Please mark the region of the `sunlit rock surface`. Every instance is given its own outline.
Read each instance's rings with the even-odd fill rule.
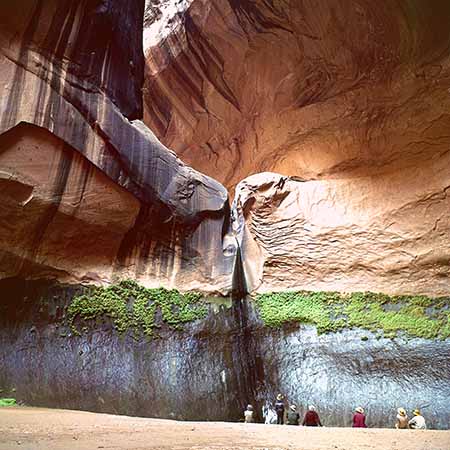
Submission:
[[[450,105],[450,38],[448,31],[450,5],[447,1],[426,2],[413,0],[385,2],[334,0],[257,1],[194,0],[187,11],[172,18],[172,33],[166,29],[159,43],[146,49],[147,63],[145,98],[146,121],[164,143],[177,152],[186,162],[230,187],[252,173],[268,171],[308,178],[341,178],[354,171],[374,174],[417,164],[449,149]]]
[[[0,85],[3,89],[0,104],[0,175],[1,183],[0,276],[55,277],[69,281],[107,281],[113,276],[138,278],[147,284],[181,284],[186,288],[227,289],[231,262],[223,258],[222,249],[223,224],[227,209],[227,192],[219,183],[187,167],[150,132],[137,118],[141,117],[143,72],[142,33],[143,0],[124,4],[117,1],[36,1],[3,2],[0,8]]]
[[[334,0],[296,1],[258,1],[194,0],[185,12],[173,12],[172,21],[166,20],[159,43],[146,48],[145,120],[160,139],[177,152],[184,161],[219,180],[233,191],[241,180],[252,174],[271,172],[244,180],[237,189],[235,215],[243,245],[243,259],[250,286],[262,290],[296,288],[335,290],[369,290],[389,292],[419,292],[433,295],[449,293],[450,230],[449,226],[450,70],[449,2],[394,1],[388,2]],[[149,21],[148,30],[156,30],[156,24]],[[175,2],[165,1],[165,11]],[[246,219],[238,217],[242,209]]]
[[[371,177],[357,177],[349,179],[305,182],[271,173],[254,175],[241,182],[236,189],[235,211],[243,238],[242,252],[247,275],[252,279],[253,287],[261,291],[293,289],[340,291],[379,291],[392,294],[419,293],[437,296],[449,294],[450,262],[449,248],[450,236],[450,153],[444,158],[435,158],[417,167]]]

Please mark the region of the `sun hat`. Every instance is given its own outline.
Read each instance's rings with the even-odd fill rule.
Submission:
[[[356,410],[355,411],[360,413],[364,413],[364,409],[362,407],[358,407],[354,409]]]
[[[308,409],[310,410],[308,411],[314,411],[315,409],[316,408],[312,405],[309,405]]]
[[[296,411],[296,405],[290,405],[290,409],[293,409],[291,410]]]
[[[418,415],[420,415],[420,410],[419,409],[415,409],[413,412],[413,414],[417,416]]]
[[[398,408],[397,413],[398,411],[398,414],[402,416],[406,416],[406,412],[404,408]]]
[[[283,399],[283,395],[282,394],[278,394],[277,396],[277,400],[282,400]]]

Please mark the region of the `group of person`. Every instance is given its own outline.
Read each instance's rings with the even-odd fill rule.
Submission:
[[[398,408],[397,413],[397,421],[395,425],[396,429],[426,429],[426,424],[425,419],[422,415],[419,409],[415,409],[413,412],[413,417],[409,420],[406,412],[404,408]]]
[[[276,415],[276,424],[284,425],[286,417],[286,424],[291,425],[300,425],[300,414],[298,413],[296,405],[292,404],[287,412],[285,410],[285,404],[283,395],[279,394],[276,399],[274,407]],[[398,408],[397,413],[395,428],[400,429],[426,429],[426,425],[425,420],[418,408],[413,411],[413,417],[409,419],[404,408]],[[308,409],[303,418],[301,425],[306,426],[322,426],[319,416],[314,405],[309,405]],[[352,419],[352,427],[357,428],[367,428],[366,421],[366,416],[363,407],[356,407]],[[253,406],[249,404],[244,412],[244,421],[247,423],[254,423],[254,415]],[[265,418],[265,423],[275,423],[275,416],[272,420],[268,415],[269,409],[263,407],[263,414]]]

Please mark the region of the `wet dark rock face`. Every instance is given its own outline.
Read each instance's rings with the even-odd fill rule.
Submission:
[[[25,67],[51,86],[58,93],[63,90],[65,96],[70,96],[72,87],[77,92],[79,105],[83,110],[93,106],[84,104],[86,99],[82,94],[104,91],[126,117],[131,120],[142,118],[142,91],[144,61],[142,47],[142,19],[144,8],[144,0],[136,0],[132,2],[120,2],[113,0],[28,0],[16,2],[2,2],[0,9],[0,23],[2,27],[2,36],[15,35],[11,41],[15,41],[20,35],[20,51],[14,55],[13,48],[3,49],[6,54],[21,67]],[[20,102],[20,86],[25,81],[25,77],[18,69],[14,82],[15,98],[8,99],[11,104],[16,104],[16,113]]]
[[[243,409],[249,401],[259,410],[266,400],[272,401],[278,392],[283,392],[289,401],[299,405],[301,412],[311,403],[317,407],[325,425],[350,426],[352,408],[362,405],[367,410],[369,426],[393,426],[396,408],[402,406],[409,409],[420,406],[431,428],[446,428],[450,417],[448,398],[450,391],[450,341],[368,339],[364,342],[361,337],[368,334],[358,330],[319,336],[312,327],[290,325],[278,330],[263,327],[251,303],[235,300],[232,307],[211,305],[209,316],[205,320],[187,325],[182,333],[161,329],[159,340],[135,340],[131,335],[120,337],[106,321],[77,337],[63,324],[64,309],[73,295],[84,288],[10,279],[1,281],[0,288],[4,299],[0,312],[0,389],[9,394],[15,388],[15,397],[32,405],[85,409],[95,411],[169,418],[207,420],[239,420]]]

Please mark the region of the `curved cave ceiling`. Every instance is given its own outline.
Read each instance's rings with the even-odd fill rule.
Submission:
[[[380,2],[368,0],[277,0],[273,1],[193,0],[178,3],[166,0],[154,5],[148,4],[144,35],[154,37],[145,40],[146,64],[144,92],[144,120],[163,143],[174,150],[186,163],[218,180],[231,190],[244,178],[255,173],[270,171],[307,180],[373,175],[416,165],[447,152],[450,144],[450,68],[449,2],[444,1],[426,2],[417,0]]]
[[[394,0],[379,3],[366,0],[194,0],[126,3],[64,0],[20,0],[21,8],[4,2],[0,7],[0,84],[5,87],[0,103],[0,182],[0,277],[53,278],[72,283],[109,283],[114,277],[133,278],[148,286],[162,285],[227,294],[231,291],[238,244],[249,291],[300,289],[448,295],[449,291],[450,191],[450,36],[448,32],[450,5],[445,1]],[[63,245],[68,242],[85,242],[83,262]],[[99,250],[90,244],[97,234],[106,240]],[[69,234],[66,221],[78,221]],[[144,15],[145,61],[141,24]],[[93,201],[90,192],[98,192],[98,201]],[[113,199],[105,208],[103,198]]]

